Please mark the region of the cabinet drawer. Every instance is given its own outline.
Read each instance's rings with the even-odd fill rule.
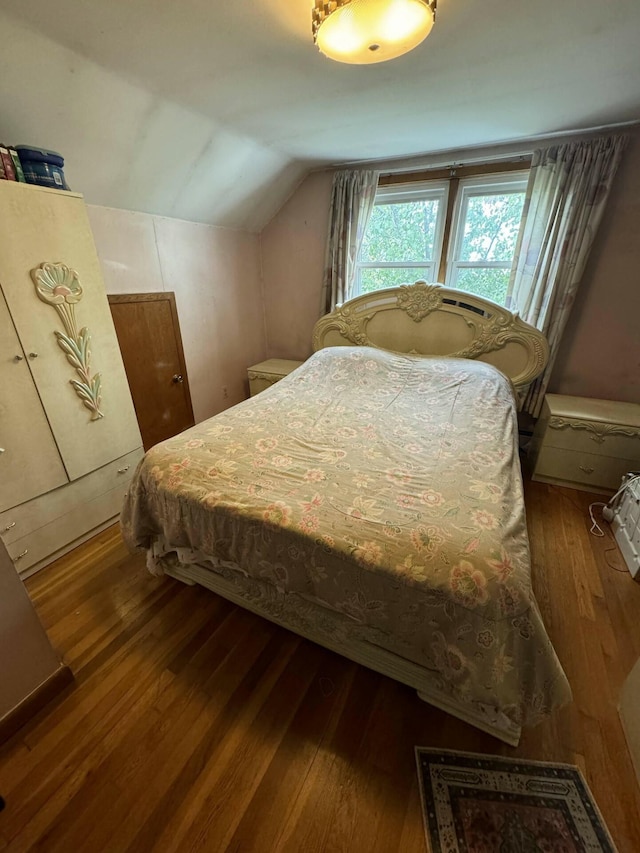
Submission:
[[[303,362],[294,360],[284,359],[269,359],[248,368],[248,374],[250,389],[250,395],[254,396],[279,381],[299,367]]]
[[[632,427],[585,421],[574,421],[570,419],[553,416],[548,421],[543,440],[545,446],[561,448],[573,451],[636,460],[636,465],[640,464],[640,429]]]
[[[18,572],[22,573],[37,563],[51,556],[83,535],[107,521],[119,515],[128,484],[124,482],[106,493],[75,507],[63,515],[9,544],[7,550]]]
[[[120,485],[128,485],[137,464],[144,454],[143,448],[139,448],[75,481],[4,512],[0,516],[0,535],[7,546],[53,521],[66,515],[72,510],[81,514],[86,503]]]
[[[566,450],[562,448],[544,446],[539,454],[533,475],[534,480],[561,482],[595,488],[616,489],[620,486],[623,474],[637,467],[637,461]]]
[[[250,396],[254,396],[270,387],[284,377],[281,375],[273,375],[261,374],[258,376],[252,376],[250,371],[249,376]]]

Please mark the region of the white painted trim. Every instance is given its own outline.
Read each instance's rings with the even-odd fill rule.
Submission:
[[[454,207],[446,268],[447,272],[444,285],[458,290],[458,281],[460,269],[484,269],[491,268],[511,270],[513,263],[513,258],[507,262],[470,262],[458,260],[461,251],[464,235],[464,227],[470,198],[476,195],[487,194],[503,191],[507,194],[526,193],[528,178],[528,169],[521,172],[515,172],[498,175],[487,175],[460,179]],[[509,289],[506,296],[510,296]]]
[[[366,269],[403,269],[430,270],[429,275],[416,274],[406,285],[418,279],[435,282],[438,274],[443,247],[445,223],[449,199],[450,183],[447,179],[404,184],[400,186],[377,187],[374,206],[378,205],[397,204],[426,200],[438,200],[439,206],[434,236],[434,257],[427,261],[383,262],[362,262],[359,256],[356,263],[352,299],[362,294],[361,272]]]

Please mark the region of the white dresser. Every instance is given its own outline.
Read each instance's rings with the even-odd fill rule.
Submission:
[[[548,394],[546,398],[541,416],[536,426],[529,454],[532,466],[532,479],[595,492],[610,492],[618,488],[625,473],[640,469],[640,405],[603,400]]]
[[[142,453],[141,439],[83,199],[79,195],[0,180],[0,534],[19,573],[30,574],[116,518],[131,475]]]
[[[254,396],[277,382],[286,376],[302,364],[302,361],[283,359],[269,359],[252,366],[248,368],[248,376],[250,388],[250,396]]]

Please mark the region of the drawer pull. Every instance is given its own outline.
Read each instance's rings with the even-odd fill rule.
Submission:
[[[5,449],[4,448],[0,448],[0,454],[4,453],[5,451]]]
[[[580,470],[587,474],[591,474],[593,473],[595,469],[593,467],[580,465],[581,466],[578,466]]]
[[[4,530],[5,532],[10,530],[16,526],[16,522],[15,521],[5,526]]]
[[[117,472],[118,474],[122,474],[126,473],[129,469],[130,466],[128,465],[122,468],[118,469]]]
[[[17,363],[21,362],[23,360],[23,356],[19,355],[15,355],[13,361]]]
[[[36,359],[38,357],[38,353],[34,352],[30,352],[29,354],[29,358],[32,360]]]
[[[19,561],[20,560],[28,554],[28,549],[25,549],[23,552],[18,555],[17,556],[14,561],[15,562]]]

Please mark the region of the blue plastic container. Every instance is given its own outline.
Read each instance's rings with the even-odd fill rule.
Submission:
[[[16,148],[24,173],[26,182],[51,188],[65,190],[69,189],[64,176],[64,158],[56,152],[31,147],[19,144]]]

